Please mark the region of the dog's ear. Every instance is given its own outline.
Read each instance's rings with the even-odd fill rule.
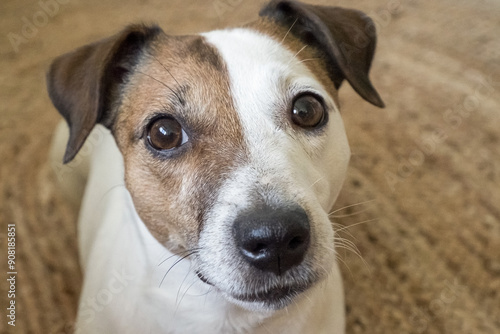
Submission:
[[[78,152],[96,123],[101,123],[109,128],[113,117],[108,111],[119,94],[120,86],[125,82],[128,75],[133,69],[147,46],[162,30],[156,26],[131,25],[118,34],[106,39],[82,47],[72,52],[62,55],[54,60],[47,75],[47,83],[49,95],[54,105],[67,122],[70,130],[70,135],[63,161],[66,163],[72,160]]]
[[[345,78],[358,94],[369,102],[379,107],[384,107],[384,103],[370,81],[369,76],[369,71],[375,51],[376,41],[375,25],[371,19],[360,11],[335,7],[308,5],[293,1],[281,1],[273,0],[261,10],[260,16],[267,17],[273,20],[287,29],[304,43],[315,47],[328,66],[329,76],[338,89]]]

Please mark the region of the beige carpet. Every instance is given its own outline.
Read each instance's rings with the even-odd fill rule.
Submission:
[[[349,176],[337,207],[360,204],[336,211],[336,223],[351,227],[343,230],[359,249],[361,257],[341,250],[347,303],[348,333],[500,333],[500,2],[492,0],[447,0],[437,1],[393,0],[325,1],[321,2],[359,8],[374,16],[379,30],[379,45],[371,77],[388,106],[382,111],[362,101],[346,84],[341,91],[342,108],[353,154]],[[129,22],[159,22],[168,33],[189,33],[242,23],[254,18],[263,1],[237,0],[140,0],[127,3],[119,1],[65,0],[45,21],[38,1],[1,0],[0,5],[0,233],[1,242],[0,333],[62,333],[71,332],[81,280],[77,258],[75,232],[76,211],[56,192],[54,176],[46,162],[51,134],[59,118],[45,93],[44,74],[52,58],[83,44],[116,32]],[[16,224],[17,235],[16,328],[7,327],[7,224]],[[31,31],[23,26],[34,20],[41,26]],[[25,39],[13,44],[8,40],[13,34]]]

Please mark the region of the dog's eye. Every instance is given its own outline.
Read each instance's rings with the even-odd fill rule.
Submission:
[[[176,148],[187,142],[187,136],[182,127],[175,119],[168,117],[163,117],[155,120],[150,124],[147,137],[150,145],[155,149],[160,151],[169,150]]]
[[[302,95],[295,100],[293,105],[292,112],[292,119],[293,123],[303,128],[313,128],[318,126],[324,122],[326,113],[322,103],[315,97],[311,95]]]

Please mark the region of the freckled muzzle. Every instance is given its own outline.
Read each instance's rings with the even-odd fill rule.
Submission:
[[[233,224],[232,234],[236,245],[240,253],[245,261],[254,267],[265,272],[270,272],[280,276],[290,269],[298,265],[302,262],[309,247],[310,241],[310,228],[308,216],[304,210],[300,206],[295,206],[284,208],[272,208],[267,206],[262,208],[254,208],[238,215]]]

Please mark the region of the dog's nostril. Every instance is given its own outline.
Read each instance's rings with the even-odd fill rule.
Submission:
[[[303,243],[303,238],[301,237],[295,237],[289,242],[288,247],[290,250],[294,250],[300,247]]]
[[[307,215],[302,208],[284,209],[274,209],[267,208],[250,211],[237,217],[233,226],[233,234],[237,246],[246,261],[255,267],[264,271],[269,271],[279,275],[302,262],[309,245],[310,235],[310,229]]]
[[[264,252],[267,247],[267,245],[263,243],[257,243],[254,248],[252,252],[257,255]]]

